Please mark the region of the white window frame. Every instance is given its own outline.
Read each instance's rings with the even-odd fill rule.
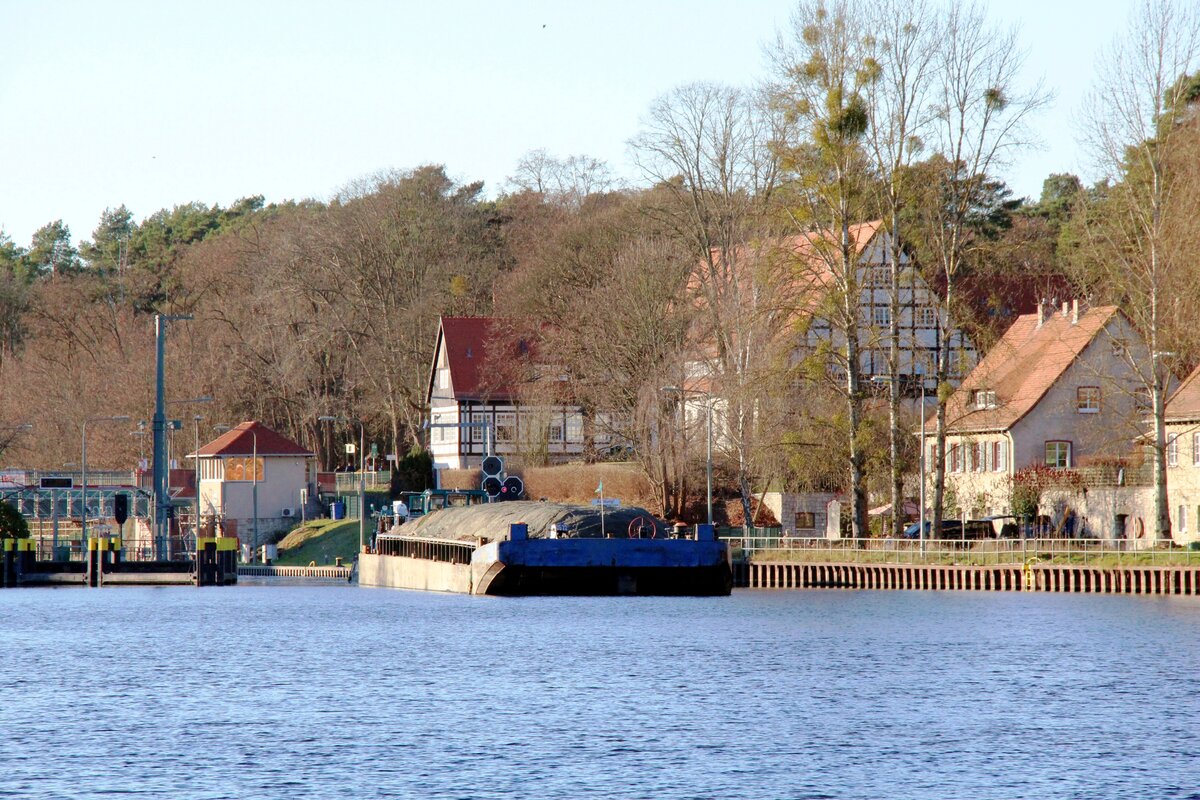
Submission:
[[[518,419],[516,411],[508,411],[506,412],[497,412],[495,418],[495,426],[496,444],[515,444],[518,439]],[[502,431],[506,429],[511,429],[511,436],[502,436]]]
[[[1172,434],[1167,437],[1166,450],[1166,459],[1168,467],[1178,467],[1178,434]]]
[[[1193,433],[1192,440],[1193,446],[1192,450],[1193,452],[1193,459],[1192,466],[1200,466],[1200,431],[1198,431]]]
[[[1100,413],[1101,407],[1101,392],[1099,386],[1090,385],[1077,387],[1076,398],[1076,409],[1077,413],[1088,414],[1096,414]]]
[[[1047,440],[1045,443],[1045,465],[1055,469],[1070,469],[1072,466],[1073,451],[1072,442],[1068,440]],[[1051,445],[1055,446],[1056,457],[1053,463],[1051,461]]]
[[[890,326],[891,322],[891,314],[889,306],[873,306],[872,319],[873,326],[881,328]]]

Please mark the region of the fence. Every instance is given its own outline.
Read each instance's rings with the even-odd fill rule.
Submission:
[[[317,476],[320,492],[331,494],[357,494],[359,486],[359,472],[319,472]],[[392,474],[390,470],[381,470],[377,471],[367,471],[362,474],[364,486],[368,490],[390,488]]]
[[[729,541],[734,559],[758,562],[799,562],[822,563],[970,565],[1023,565],[1031,561],[1103,566],[1130,565],[1200,565],[1200,545],[1181,547],[1165,543],[1156,547],[1146,546],[1134,541],[1083,539],[991,539],[970,541],[938,539],[924,541],[892,538],[842,539],[784,537],[775,529],[753,529],[744,536],[737,530],[721,531],[721,540]]]

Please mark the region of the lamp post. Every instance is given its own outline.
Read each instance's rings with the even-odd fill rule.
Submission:
[[[365,436],[365,430],[361,418],[350,418],[325,415],[317,417],[319,421],[356,423],[359,428],[360,438],[358,447],[359,455],[359,475],[358,488],[359,510],[359,531],[360,535],[359,548],[359,555],[363,552],[365,541],[365,517],[366,513],[365,500],[364,454]]]
[[[705,397],[707,427],[706,464],[706,490],[707,512],[707,525],[713,525],[713,503],[712,480],[713,472],[712,449],[712,395],[707,391],[687,389],[679,386],[668,386],[661,389],[664,394],[678,395],[682,401],[689,394]],[[684,414],[686,422],[686,408]]]
[[[86,547],[87,537],[87,426],[88,422],[120,422],[129,421],[130,417],[126,415],[119,416],[104,416],[87,418],[83,421],[82,432],[81,461],[81,497],[82,501],[81,524],[81,549]]]

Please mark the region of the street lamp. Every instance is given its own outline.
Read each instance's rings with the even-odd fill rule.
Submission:
[[[83,421],[82,432],[81,461],[81,494],[82,502],[81,525],[81,548],[86,547],[87,537],[87,517],[88,513],[87,504],[87,423],[92,422],[125,422],[131,420],[127,414],[118,416],[104,416],[87,418]]]
[[[357,424],[360,432],[359,451],[360,460],[359,469],[359,490],[358,494],[359,504],[359,530],[360,534],[359,555],[363,552],[365,541],[365,518],[366,514],[365,501],[364,451],[365,439],[364,425],[361,419],[325,415],[317,417],[319,421],[336,422],[340,421]]]
[[[712,397],[710,393],[705,391],[688,389],[677,386],[661,387],[661,392],[665,394],[678,395],[682,400],[689,394],[704,396],[707,415],[706,479],[707,519],[707,525],[713,525],[712,477],[713,473],[712,448]]]

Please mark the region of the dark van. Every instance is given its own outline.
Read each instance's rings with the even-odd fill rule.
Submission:
[[[933,537],[930,532],[932,524],[929,520],[925,522],[926,538],[945,540],[974,540],[996,538],[995,526],[988,520],[958,520],[946,519],[942,521],[940,536]],[[910,539],[920,539],[920,523],[913,523],[902,534],[903,538]]]

